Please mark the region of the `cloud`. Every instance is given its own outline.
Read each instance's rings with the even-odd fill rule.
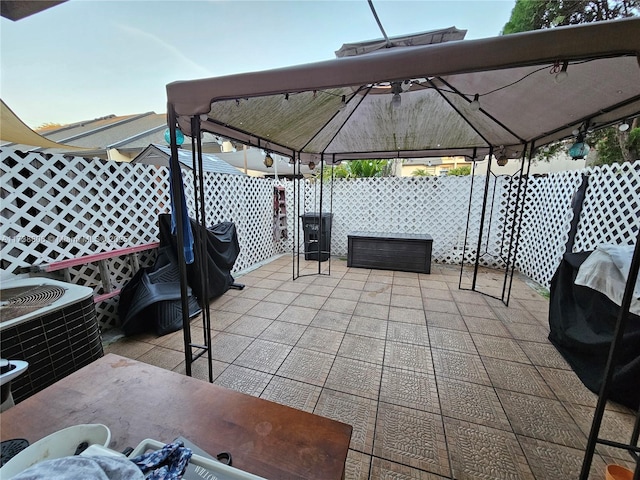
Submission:
[[[121,24],[117,24],[116,27],[122,30],[130,35],[142,38],[152,43],[157,47],[163,49],[168,55],[185,64],[193,70],[194,76],[212,76],[212,72],[205,67],[189,58],[179,49],[153,34],[136,28],[129,25]]]

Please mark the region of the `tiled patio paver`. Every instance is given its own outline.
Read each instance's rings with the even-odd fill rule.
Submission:
[[[347,268],[345,261],[331,259],[331,275],[303,276],[293,282],[290,256],[276,259],[236,279],[247,286],[242,290],[231,290],[211,303],[213,378],[216,384],[351,424],[354,428],[345,474],[347,480],[407,479],[416,480],[472,480],[577,478],[597,396],[586,389],[548,339],[548,301],[529,285],[530,281],[515,275],[509,308],[495,298],[458,288],[460,267],[433,264],[431,274]],[[185,373],[181,331],[157,338],[150,333],[122,339],[105,346],[105,350]],[[623,442],[633,426],[633,416],[622,405],[608,404],[603,432]],[[589,479],[603,479],[606,461],[629,465],[624,452],[599,446]],[[492,292],[501,286],[502,272],[489,271],[478,285]],[[206,354],[192,365],[192,376],[208,381]],[[200,322],[192,320],[192,337],[200,343],[203,333]],[[317,262],[301,267],[303,273],[317,272]],[[465,271],[462,285],[470,280]]]

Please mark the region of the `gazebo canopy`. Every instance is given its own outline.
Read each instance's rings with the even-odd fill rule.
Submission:
[[[628,19],[557,28],[476,40],[463,40],[416,46],[391,47],[365,54],[279,69],[221,77],[169,83],[167,87],[169,109],[175,112],[179,126],[186,135],[191,135],[192,117],[199,118],[203,130],[267,150],[298,158],[304,163],[362,158],[426,157],[458,155],[479,159],[489,152],[490,147],[512,158],[521,157],[528,146],[539,147],[590,129],[611,125],[640,113],[640,18]]]

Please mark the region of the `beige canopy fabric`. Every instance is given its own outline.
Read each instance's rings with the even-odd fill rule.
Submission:
[[[429,157],[460,155],[480,159],[492,148],[514,158],[522,156],[525,148],[533,143],[537,147],[572,136],[572,131],[603,127],[640,114],[640,18],[628,19],[549,29],[484,39],[456,41],[419,46],[393,47],[371,53],[292,67],[223,77],[174,82],[167,85],[168,106],[176,113],[179,126],[185,134],[190,135],[192,116],[200,117],[203,130],[281,154],[300,158],[302,163],[362,158]]]
[[[57,143],[46,138],[38,134],[21,121],[15,113],[6,105],[4,101],[1,101],[0,112],[0,140],[4,142],[9,142],[19,145],[28,145],[36,147],[64,149],[71,150],[88,150],[87,148],[79,147]]]

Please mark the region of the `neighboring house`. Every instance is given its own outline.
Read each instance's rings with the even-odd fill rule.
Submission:
[[[153,111],[140,114],[121,116],[111,115],[62,126],[49,126],[36,130],[40,136],[57,143],[86,148],[82,151],[54,148],[35,147],[31,145],[6,142],[2,142],[2,146],[26,152],[31,151],[36,152],[78,155],[89,158],[95,157],[122,162],[130,162],[152,145],[157,147],[168,146],[163,134],[167,128],[166,114],[157,114]],[[293,169],[287,158],[272,154],[273,166],[267,168],[264,163],[265,152],[259,149],[235,145],[227,140],[208,133],[203,133],[202,146],[203,154],[213,154],[220,160],[232,165],[249,176],[272,176],[276,175],[288,176],[293,174]],[[187,137],[182,147],[182,151],[191,151],[191,140]]]
[[[412,176],[416,170],[425,170],[428,174],[433,176],[446,175],[449,170],[471,164],[465,161],[464,157],[434,157],[432,158],[421,158],[403,159],[402,166],[401,176]]]
[[[170,146],[151,144],[138,155],[132,159],[130,163],[141,163],[150,165],[163,166],[168,167],[171,154]],[[203,172],[209,172],[227,174],[244,175],[243,172],[224,161],[214,154],[203,153],[202,160]],[[191,151],[180,148],[178,151],[178,161],[185,167],[189,169],[193,167]]]

